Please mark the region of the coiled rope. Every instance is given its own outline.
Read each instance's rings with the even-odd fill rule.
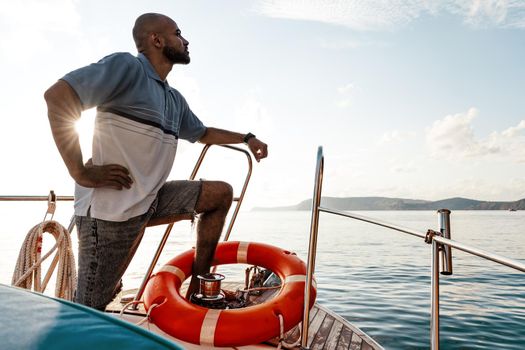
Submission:
[[[72,250],[70,234],[67,229],[55,221],[45,221],[40,224],[34,226],[28,233],[21,248],[13,275],[12,281],[12,285],[28,289],[43,293],[58,263],[58,268],[56,280],[55,296],[61,298],[68,300],[72,300],[75,292],[77,276],[74,255]],[[55,245],[43,256],[41,256],[43,233],[47,232],[53,235],[56,241]],[[50,256],[56,249],[57,251],[42,283],[41,279],[41,263]]]

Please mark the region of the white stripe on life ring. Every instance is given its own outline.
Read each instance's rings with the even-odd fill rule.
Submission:
[[[247,257],[248,253],[249,242],[239,242],[237,253],[237,263],[242,263],[246,264],[248,261]]]
[[[284,283],[302,282],[306,282],[306,275],[290,275],[285,278]],[[317,288],[317,284],[315,280],[316,279],[312,279],[312,285],[316,290]]]
[[[175,275],[179,278],[181,282],[185,281],[186,277],[184,272],[180,269],[177,267],[169,265],[164,265],[157,271],[160,272],[167,272]]]
[[[214,346],[214,342],[215,332],[217,324],[220,314],[223,311],[220,309],[209,309],[206,314],[202,324],[200,335],[200,345],[210,346]]]

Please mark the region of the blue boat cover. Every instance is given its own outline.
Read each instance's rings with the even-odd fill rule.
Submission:
[[[0,284],[0,348],[4,350],[25,349],[90,350],[151,349],[182,349],[179,345],[128,322],[87,307],[60,299],[56,299],[21,289]]]

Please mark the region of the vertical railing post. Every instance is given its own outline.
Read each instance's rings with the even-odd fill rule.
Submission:
[[[317,159],[314,191],[312,199],[311,218],[310,237],[308,255],[307,273],[304,294],[304,302],[301,335],[301,349],[308,349],[308,340],[309,318],[310,304],[311,288],[315,264],[317,245],[318,228],[319,218],[319,210],[321,199],[322,182],[324,163],[323,150],[320,145],[318,149]]]
[[[440,260],[441,266],[440,270],[441,274],[446,275],[451,275],[453,271],[452,257],[452,253],[450,245],[440,244]],[[451,210],[445,209],[438,210],[439,217],[439,221],[441,236],[448,239],[451,239],[450,216]]]
[[[439,350],[440,325],[439,302],[439,274],[448,275],[452,275],[452,259],[451,246],[439,243],[434,239],[432,239],[431,268],[431,350]],[[438,209],[439,218],[440,236],[451,240],[450,219],[450,210],[446,209]]]
[[[439,254],[440,244],[436,241],[432,239],[431,266],[431,318],[430,322],[431,332],[431,350],[439,350]]]
[[[71,235],[73,230],[76,225],[76,219],[75,215],[73,215],[70,220],[70,223],[68,227],[68,231]]]
[[[440,322],[439,307],[439,274],[448,275],[452,275],[452,260],[451,247],[437,242],[435,239],[432,239],[431,266],[431,350],[439,350],[439,326]],[[450,219],[450,210],[446,209],[438,209],[439,218],[440,236],[451,240]]]

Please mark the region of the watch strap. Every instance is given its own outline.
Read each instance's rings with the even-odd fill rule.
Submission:
[[[253,138],[257,137],[253,134],[249,132],[250,133],[248,133],[244,136],[243,141],[244,144],[248,144],[248,141],[252,138]]]

